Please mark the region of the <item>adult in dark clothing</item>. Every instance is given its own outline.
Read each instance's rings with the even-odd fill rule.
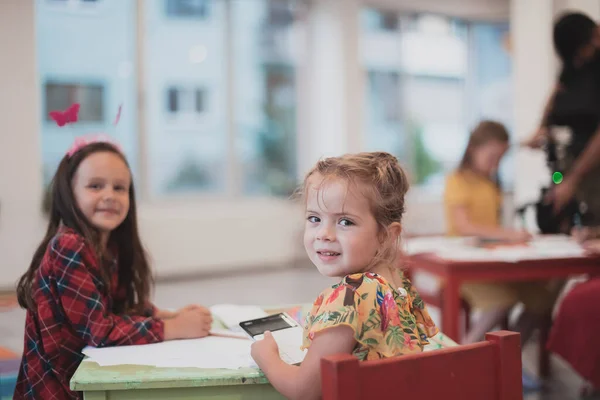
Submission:
[[[553,187],[550,196],[556,212],[562,209],[573,199],[585,204],[587,211],[586,226],[600,226],[600,71],[600,29],[594,20],[581,13],[567,13],[558,19],[554,27],[554,46],[562,62],[562,70],[554,90],[546,106],[541,126],[534,136],[526,142],[529,147],[538,148],[551,137],[550,133],[554,130],[561,128],[571,133],[571,141],[566,150],[564,161],[564,178],[561,183]]]

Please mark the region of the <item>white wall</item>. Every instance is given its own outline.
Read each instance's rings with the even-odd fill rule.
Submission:
[[[26,267],[32,255],[36,245],[43,235],[39,202],[42,194],[42,168],[39,150],[39,107],[37,73],[35,67],[35,57],[34,10],[33,1],[13,0],[3,0],[0,6],[0,51],[2,58],[0,65],[0,119],[2,126],[0,133],[0,287],[13,283]]]
[[[525,1],[513,0],[511,4],[511,46],[513,65],[515,135],[517,140],[521,141],[529,137],[539,125],[545,103],[555,81],[556,71],[556,62],[552,45],[552,26],[554,15],[554,7],[551,0],[531,0]],[[533,201],[538,200],[540,187],[548,182],[549,176],[542,152],[522,149],[518,153],[516,159],[518,173],[515,180],[515,196],[517,203]]]
[[[140,229],[144,242],[151,254],[157,276],[168,276],[173,274],[220,271],[248,267],[268,267],[281,268],[289,265],[295,260],[304,255],[301,238],[301,230],[303,226],[303,209],[284,200],[250,200],[240,201],[230,200],[221,202],[208,201],[199,203],[178,205],[170,203],[162,206],[142,205],[140,211]]]

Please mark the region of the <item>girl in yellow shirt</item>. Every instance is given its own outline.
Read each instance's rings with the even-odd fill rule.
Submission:
[[[473,236],[519,242],[529,240],[531,236],[525,231],[505,228],[501,226],[502,193],[496,177],[500,161],[509,147],[509,136],[503,124],[491,121],[482,121],[471,133],[466,150],[458,169],[447,178],[444,197],[448,234],[454,236]],[[513,329],[521,333],[522,343],[527,341],[543,316],[551,310],[558,293],[545,282],[508,282],[504,283],[476,282],[463,285],[461,289],[462,294],[472,307],[483,311],[482,316],[467,335],[464,341],[470,343],[481,340],[484,334],[498,324],[507,312],[516,304],[521,302],[525,305],[525,309]]]

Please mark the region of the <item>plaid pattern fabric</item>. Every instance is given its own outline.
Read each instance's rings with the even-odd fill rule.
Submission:
[[[82,399],[81,393],[69,390],[69,381],[83,358],[81,351],[86,345],[98,347],[155,343],[164,340],[164,323],[152,317],[154,308],[149,309],[148,315],[115,315],[112,307],[125,299],[125,288],[120,288],[118,282],[118,267],[115,262],[110,266],[111,278],[111,293],[107,295],[100,277],[100,267],[91,246],[72,230],[64,228],[50,241],[33,284],[33,295],[36,305],[35,312],[27,311],[25,330],[24,350],[14,395],[14,399]]]

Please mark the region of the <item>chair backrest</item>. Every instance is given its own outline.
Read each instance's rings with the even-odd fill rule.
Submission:
[[[520,334],[512,332],[499,331],[492,333],[488,333],[484,342],[380,360],[359,362],[354,356],[346,354],[326,357],[321,361],[322,392],[324,400],[351,400],[384,398],[389,399],[401,398],[405,399],[434,400],[522,400],[522,376]]]

